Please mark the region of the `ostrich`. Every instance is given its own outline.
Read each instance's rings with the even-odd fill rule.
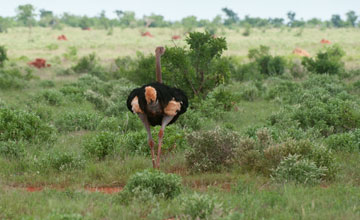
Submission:
[[[175,122],[181,114],[185,113],[188,106],[188,101],[187,97],[183,91],[179,89],[170,87],[162,83],[161,65],[160,60],[165,51],[165,47],[157,47],[155,51],[156,57],[156,76],[157,82],[154,82],[133,90],[128,97],[127,104],[129,111],[138,115],[144,125],[148,135],[148,142],[151,152],[153,167],[159,169],[161,149],[165,128],[166,126]],[[155,162],[154,143],[151,133],[150,126],[160,125],[161,127],[158,136],[158,144],[157,159]]]

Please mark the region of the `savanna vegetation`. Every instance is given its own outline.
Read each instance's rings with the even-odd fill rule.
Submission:
[[[142,37],[138,29],[113,27],[111,33],[101,29],[85,31],[72,27],[56,29],[40,25],[48,13],[44,13],[42,20],[32,23],[28,18],[25,27],[12,27],[0,36],[0,219],[270,219],[358,219],[360,215],[360,81],[360,44],[356,41],[360,36],[360,30],[355,28],[324,29],[320,27],[302,29],[297,26],[300,21],[293,19],[291,24],[265,29],[252,27],[249,35],[242,34],[246,27],[222,30],[215,36],[203,27],[183,36],[179,41],[171,40],[171,35],[183,29],[148,27],[154,37]],[[146,131],[138,118],[127,110],[125,103],[128,94],[133,88],[155,80],[155,59],[153,51],[157,45],[167,46],[162,61],[163,80],[166,84],[182,88],[190,98],[189,110],[174,124],[166,128],[160,170],[152,170]],[[96,187],[119,187],[121,192],[109,194],[87,191]],[[226,25],[242,24],[242,20],[227,10]],[[35,58],[44,58],[49,65],[39,68],[29,65]],[[295,47],[301,47],[310,53],[311,57],[302,57],[291,53]],[[67,35],[68,41],[56,40],[61,33]],[[331,40],[332,44],[320,44],[322,37]],[[20,34],[31,28],[31,36]],[[119,16],[124,17],[126,13],[119,11]],[[160,130],[155,127],[153,137]],[[31,193],[26,189],[39,189]],[[105,23],[109,20],[98,18]]]

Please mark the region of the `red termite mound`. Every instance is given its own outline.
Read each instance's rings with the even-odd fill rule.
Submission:
[[[325,44],[331,44],[331,42],[330,41],[326,39],[322,39],[320,42],[320,43]]]
[[[46,60],[41,58],[36,58],[35,61],[29,62],[28,65],[30,65],[40,69],[41,68],[49,67],[51,66],[50,64],[46,64]]]
[[[310,54],[306,51],[303,49],[299,48],[295,48],[293,51],[293,55],[294,54],[301,56],[310,57]]]
[[[56,38],[59,40],[65,40],[66,42],[67,38],[65,35],[61,35]]]
[[[174,40],[178,40],[181,39],[181,36],[177,35],[176,35],[172,36],[173,41]]]
[[[141,36],[146,37],[153,37],[153,35],[149,32],[148,31],[146,32],[141,34]]]

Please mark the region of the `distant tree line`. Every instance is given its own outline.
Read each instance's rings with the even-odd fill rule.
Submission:
[[[36,10],[34,6],[30,4],[20,5],[16,8],[16,16],[12,17],[4,17],[0,16],[0,32],[6,32],[8,28],[12,27],[23,26],[29,27],[31,33],[31,27],[37,26],[57,28],[60,29],[64,26],[79,27],[84,29],[93,28],[101,28],[108,29],[114,27],[132,28],[141,27],[165,27],[184,28],[185,31],[190,31],[198,27],[203,27],[211,33],[215,32],[217,28],[222,27],[234,28],[241,27],[321,27],[331,27],[335,28],[350,27],[360,27],[360,22],[355,11],[350,11],[346,13],[346,19],[337,14],[332,15],[331,20],[323,20],[316,18],[305,20],[296,18],[296,13],[291,11],[287,13],[287,21],[283,18],[278,17],[272,18],[251,17],[247,15],[241,19],[236,12],[228,8],[221,9],[225,16],[218,15],[213,20],[203,19],[199,19],[195,16],[189,16],[184,18],[179,21],[168,21],[164,19],[164,16],[156,14],[147,15],[142,18],[136,18],[135,12],[129,11],[115,10],[116,18],[111,19],[107,17],[105,11],[101,11],[98,16],[91,17],[75,15],[68,13],[64,13],[61,15],[56,15],[51,11],[44,9]]]

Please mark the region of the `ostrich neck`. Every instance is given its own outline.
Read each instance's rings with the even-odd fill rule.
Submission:
[[[160,54],[156,54],[156,78],[157,82],[162,83],[162,79],[161,66],[161,56]]]

